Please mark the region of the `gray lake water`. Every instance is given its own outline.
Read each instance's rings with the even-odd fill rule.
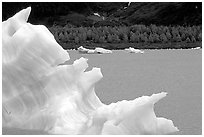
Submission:
[[[149,95],[163,91],[169,92],[168,93],[167,97],[159,101],[155,106],[155,111],[156,115],[173,120],[174,124],[178,127],[180,131],[173,134],[192,135],[202,134],[202,50],[145,50],[145,54],[133,54],[122,51],[115,51],[111,54],[80,54],[76,51],[68,51],[71,59],[68,63],[72,64],[74,60],[83,57],[88,58],[89,70],[93,67],[100,67],[103,75],[102,80],[97,83],[95,90],[97,94],[103,103],[108,104],[122,100],[130,100],[145,95]],[[3,134],[44,134],[44,132],[34,131],[29,131],[3,128]]]

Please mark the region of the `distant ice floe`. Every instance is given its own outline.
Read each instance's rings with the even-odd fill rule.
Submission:
[[[127,48],[124,50],[130,53],[142,53],[143,55],[144,51],[137,49],[135,49],[131,47]]]
[[[194,49],[201,49],[201,47],[197,47],[195,48],[191,48]]]
[[[85,48],[82,46],[81,45],[78,49],[78,50],[80,53],[93,54],[104,54],[113,53],[111,52],[113,51],[109,50],[102,48],[96,47],[98,48],[93,49],[89,49]]]
[[[169,49],[163,49],[166,50],[201,50],[203,48],[199,47],[194,47],[196,48],[185,48],[187,49],[183,48],[177,49],[173,49],[167,48]]]
[[[83,46],[79,46],[81,47],[78,47],[78,51],[81,53],[89,53],[87,52],[91,49],[84,48]]]
[[[95,52],[100,53],[113,53],[111,52],[113,51],[109,50],[103,48],[97,47],[96,49],[95,47]]]

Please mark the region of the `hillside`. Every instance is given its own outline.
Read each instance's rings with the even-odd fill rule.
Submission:
[[[59,25],[62,26],[69,24],[75,26],[116,26],[123,25],[128,26],[136,24],[143,24],[148,25],[152,24],[161,25],[202,25],[202,2],[140,2],[133,2],[129,3],[125,2],[79,2],[43,2],[2,2],[2,20],[5,20],[9,17],[13,15],[18,11],[26,7],[31,6],[32,10],[31,15],[29,21],[35,24],[43,24],[47,26]]]

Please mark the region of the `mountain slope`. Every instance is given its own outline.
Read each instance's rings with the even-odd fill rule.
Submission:
[[[147,25],[151,24],[162,25],[202,25],[202,2],[133,2],[129,3],[125,2],[65,2],[9,2],[2,2],[2,20],[6,20],[7,18],[11,16],[18,11],[26,7],[31,6],[32,10],[30,19],[30,23],[43,24],[50,26],[54,24],[61,25],[66,25],[67,23],[76,26],[85,26],[116,25],[126,25],[143,24]],[[100,16],[94,15],[95,12]]]

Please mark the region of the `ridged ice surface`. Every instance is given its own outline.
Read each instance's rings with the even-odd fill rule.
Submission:
[[[166,134],[177,131],[179,130],[174,126],[172,121],[161,117],[156,117],[154,110],[154,104],[167,95],[164,92],[147,96],[140,97],[130,101],[123,100],[109,105],[104,105],[96,95],[94,89],[94,85],[102,78],[102,74],[99,68],[94,68],[90,71],[85,71],[88,66],[87,59],[83,58],[78,59],[71,65],[59,65],[70,59],[68,53],[57,43],[52,35],[44,25],[33,25],[27,22],[31,9],[30,7],[21,11],[3,23],[2,32],[3,39],[2,50],[2,82],[3,86],[2,91],[2,117],[3,127],[11,127],[25,129],[35,129],[47,131],[51,134]]]
[[[94,49],[89,49],[85,48],[82,46],[78,47],[79,54],[80,53],[93,54],[102,54],[113,53],[111,52],[113,51],[109,50],[103,48],[97,47]]]
[[[127,48],[124,50],[130,53],[142,53],[143,55],[144,51],[137,49],[135,49],[131,47]]]

